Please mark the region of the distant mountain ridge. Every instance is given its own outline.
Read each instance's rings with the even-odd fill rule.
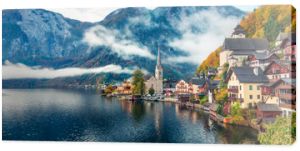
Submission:
[[[116,35],[116,40],[123,39],[128,40],[138,46],[146,47],[155,57],[158,45],[161,50],[162,60],[165,72],[164,77],[178,79],[189,77],[195,72],[196,65],[189,63],[164,63],[165,58],[171,56],[183,56],[188,55],[183,51],[169,46],[168,42],[173,39],[180,38],[182,34],[173,24],[181,19],[181,14],[191,15],[207,9],[215,8],[221,14],[225,16],[231,16],[242,17],[245,13],[237,8],[229,6],[219,7],[159,7],[153,10],[149,10],[145,8],[133,8],[133,7],[117,9],[108,15],[101,21],[95,23],[83,22],[67,18],[57,13],[41,9],[3,10],[2,15],[2,26],[3,31],[2,36],[2,50],[3,54],[2,61],[8,60],[13,63],[22,63],[29,66],[39,66],[55,68],[76,67],[96,67],[111,64],[121,65],[123,67],[129,67],[136,66],[147,70],[151,73],[154,73],[155,60],[139,56],[133,56],[127,59],[119,55],[108,46],[101,45],[92,47],[83,40],[86,32],[93,27],[98,26],[102,26],[110,30],[116,30],[120,34]],[[115,78],[119,80],[130,77],[123,75],[120,77],[114,75]],[[95,78],[88,78],[87,82],[94,82]],[[109,76],[104,77],[109,80]],[[197,26],[201,26],[200,22]],[[94,75],[90,77],[98,77]],[[82,77],[78,77],[82,81]]]

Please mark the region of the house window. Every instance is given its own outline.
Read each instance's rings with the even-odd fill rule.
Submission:
[[[251,95],[249,95],[249,99],[253,99],[253,96]]]
[[[240,94],[240,98],[242,98],[242,94]]]
[[[260,95],[257,95],[257,99],[260,99]]]
[[[242,86],[240,84],[240,90],[242,90]]]
[[[260,86],[257,86],[257,90],[260,90]]]
[[[249,90],[252,90],[253,89],[252,85],[249,85]]]

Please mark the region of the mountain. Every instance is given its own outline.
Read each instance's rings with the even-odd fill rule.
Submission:
[[[2,61],[3,63],[8,60],[13,63],[21,63],[30,66],[35,66],[48,67],[57,69],[71,67],[83,67],[87,68],[103,66],[110,64],[115,64],[124,67],[137,67],[145,69],[150,73],[154,73],[154,68],[156,63],[155,58],[158,47],[160,48],[164,72],[164,77],[174,79],[185,79],[192,76],[197,65],[190,63],[170,63],[165,60],[169,57],[188,56],[187,52],[174,47],[170,46],[170,41],[181,38],[183,33],[176,25],[176,23],[184,21],[183,16],[189,16],[205,10],[215,9],[219,13],[225,17],[228,16],[242,17],[245,13],[235,7],[227,6],[221,6],[219,7],[159,7],[153,10],[145,8],[131,7],[118,9],[109,14],[101,21],[95,23],[83,22],[67,18],[58,13],[53,12],[41,9],[21,9],[3,10],[2,15],[2,50],[3,54]],[[66,84],[61,81],[73,81],[68,79],[72,79],[76,83],[94,83],[98,76],[108,81],[115,80],[122,80],[131,76],[124,74],[94,74],[68,78],[59,78],[48,80],[43,80],[43,84],[47,85],[56,81],[60,84]],[[108,40],[107,43],[97,44],[85,39],[89,38],[87,34],[97,35],[103,41]],[[205,24],[200,23],[192,27],[194,32],[203,32]],[[136,49],[141,51],[148,50],[152,55],[140,53],[141,54],[131,54],[130,49]],[[6,80],[12,82],[17,80]],[[116,48],[122,49],[117,51]]]
[[[269,40],[271,49],[274,45],[275,39],[280,32],[296,32],[296,11],[294,7],[290,5],[265,5],[267,6],[262,6],[258,8],[246,16],[241,20],[240,24],[246,32],[246,36],[252,38],[266,38]],[[213,67],[217,68],[219,65],[219,54],[221,51],[220,47],[212,52],[198,67],[196,73],[200,73],[202,71],[206,71],[209,67]]]
[[[85,52],[88,47],[89,46],[81,41],[84,31],[85,30],[93,25],[91,23],[81,22],[63,17],[62,15],[48,11],[39,9],[26,9],[22,10],[3,10],[2,19],[2,41],[3,43],[2,48],[3,56],[2,60],[8,60],[12,62],[21,63],[32,66],[33,65],[38,65],[54,67],[58,67],[61,65],[81,57],[85,56]]]

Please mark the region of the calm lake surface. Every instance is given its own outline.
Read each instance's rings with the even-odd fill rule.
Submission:
[[[3,89],[2,98],[2,140],[31,140],[54,141],[95,141],[132,142],[161,142],[165,143],[169,142],[174,143],[231,143],[257,143],[257,132],[250,128],[238,126],[230,126],[222,127],[211,121],[207,113],[199,111],[194,111],[181,107],[177,104],[160,102],[148,102],[134,103],[126,101],[121,101],[115,98],[109,99],[101,96],[93,91],[76,91],[56,89],[21,89],[17,90],[9,89]]]

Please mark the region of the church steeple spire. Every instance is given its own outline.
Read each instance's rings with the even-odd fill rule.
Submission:
[[[157,66],[161,66],[160,52],[160,48],[158,46],[157,59]]]
[[[163,78],[163,70],[161,65],[160,50],[158,46],[157,58],[157,62],[155,70],[155,78],[159,80],[162,80]]]

